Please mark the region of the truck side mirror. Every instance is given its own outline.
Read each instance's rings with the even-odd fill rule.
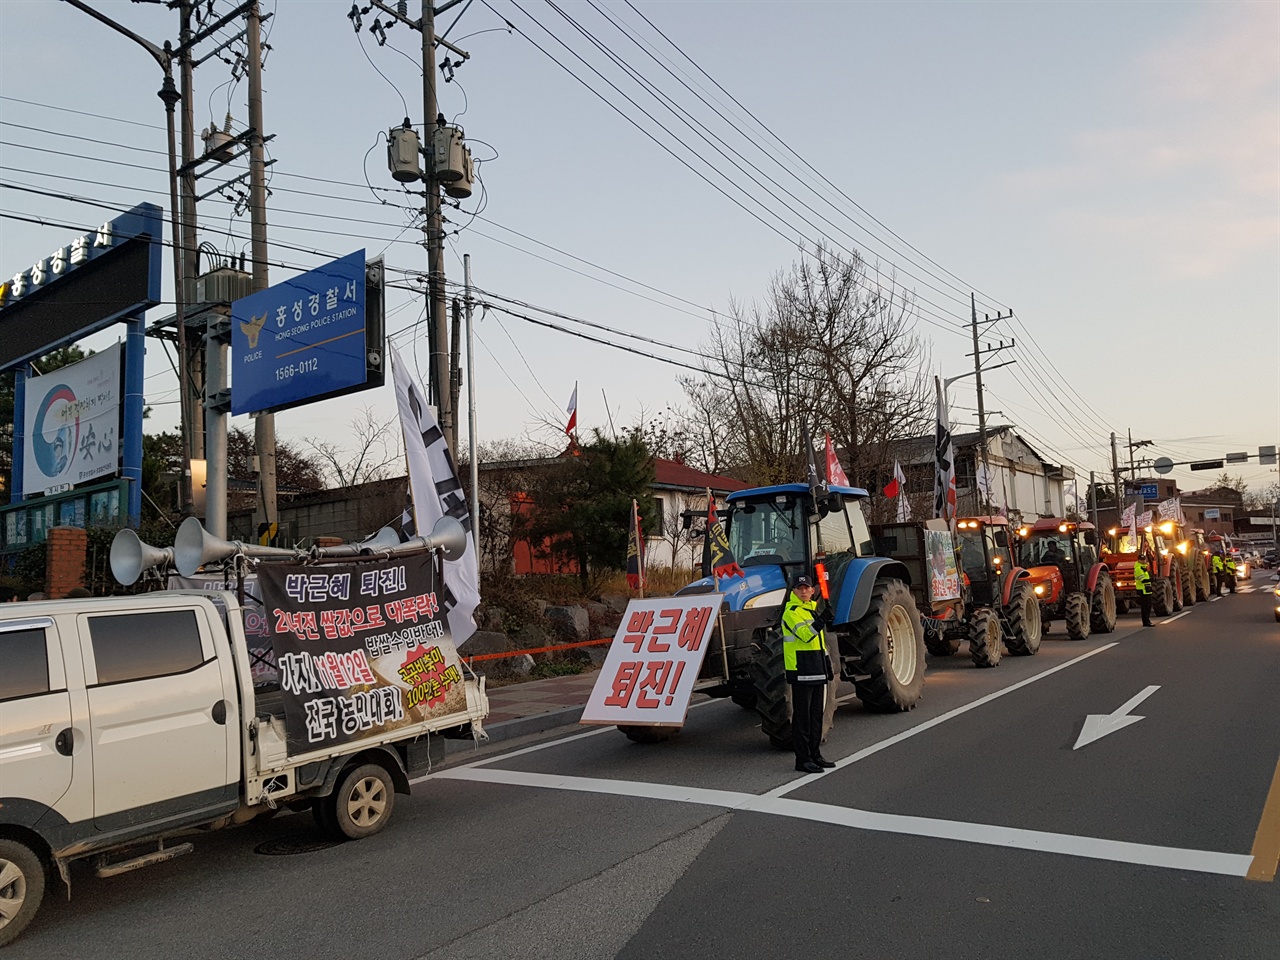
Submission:
[[[1008,537],[1006,531],[1002,528],[996,528],[993,532],[993,539],[997,547],[1005,548],[1009,546]]]
[[[1084,541],[1087,545],[1096,546],[1098,542],[1097,533],[1093,530],[1086,530],[1084,533]]]

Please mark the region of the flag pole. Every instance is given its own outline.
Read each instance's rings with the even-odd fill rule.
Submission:
[[[640,516],[638,512],[638,501],[633,497],[632,506],[632,516],[634,520],[634,526],[633,535],[635,539],[637,554],[637,571],[638,595],[639,599],[644,599],[645,574],[644,567],[644,553],[641,543]]]

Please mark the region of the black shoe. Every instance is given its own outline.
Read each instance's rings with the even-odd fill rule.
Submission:
[[[822,767],[815,763],[810,761],[796,764],[796,771],[808,774],[822,773]]]
[[[836,768],[836,763],[830,761],[820,756],[815,757],[813,762],[817,764],[820,768],[827,769]]]

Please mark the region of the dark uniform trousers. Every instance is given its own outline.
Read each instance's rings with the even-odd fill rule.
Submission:
[[[1143,626],[1148,626],[1152,625],[1151,615],[1152,601],[1152,597],[1149,586],[1147,591],[1139,594],[1139,601]]]
[[[825,684],[803,683],[793,683],[791,687],[793,712],[792,719],[793,743],[797,765],[815,761],[820,755],[821,736],[823,717]]]

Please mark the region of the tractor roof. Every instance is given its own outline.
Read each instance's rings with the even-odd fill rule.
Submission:
[[[801,495],[809,493],[809,486],[804,483],[793,483],[763,487],[751,488],[730,493],[725,499],[729,502],[750,499],[755,499],[780,495]],[[838,485],[830,485],[829,490],[833,493],[838,493],[842,496],[854,498],[865,498],[869,496],[868,492],[864,489]]]
[[[1005,516],[996,515],[994,516],[979,516],[958,518],[958,522],[962,521],[971,522],[976,522],[983,525],[1002,526],[1009,526],[1009,519]]]
[[[1039,531],[1058,530],[1062,525],[1067,524],[1075,527],[1080,530],[1090,530],[1095,529],[1094,525],[1090,522],[1086,521],[1070,521],[1063,518],[1043,518],[1034,522],[1029,528],[1033,531]]]

